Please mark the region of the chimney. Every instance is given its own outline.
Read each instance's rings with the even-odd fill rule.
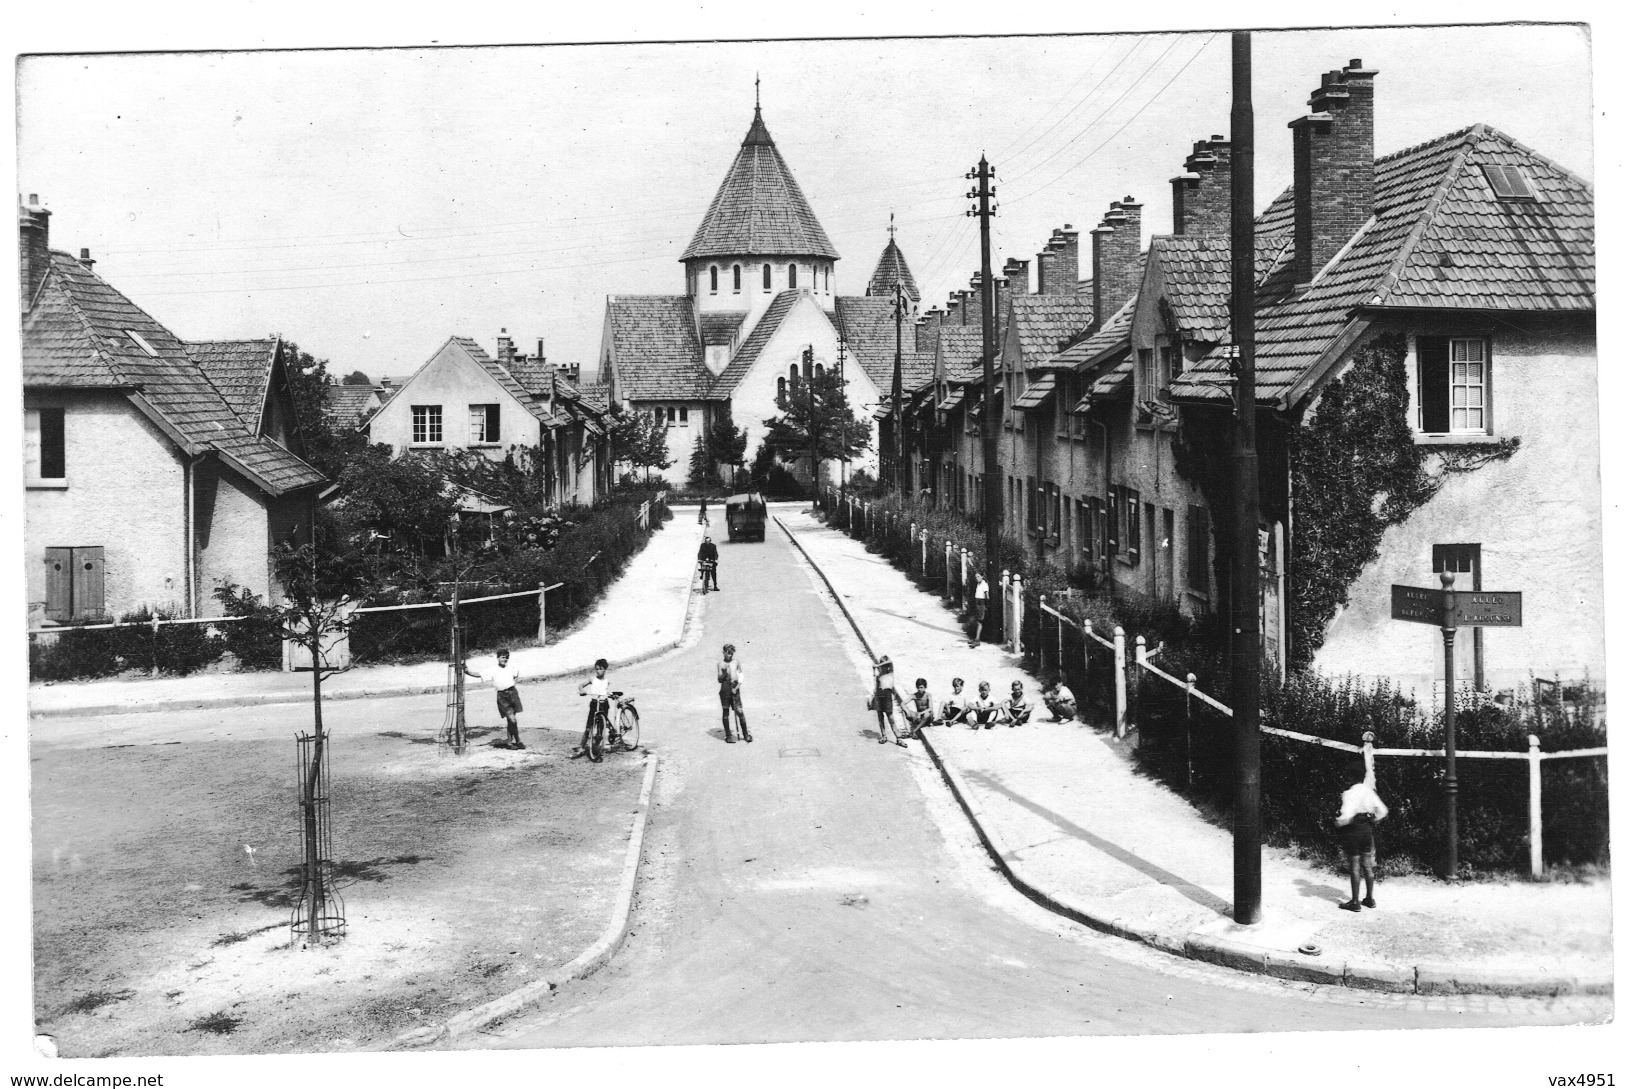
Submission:
[[[1140,250],[1141,206],[1129,195],[1121,201],[1114,201],[1100,225],[1092,231],[1093,267],[1092,287],[1094,319],[1096,323],[1104,322],[1134,296],[1139,286],[1135,276],[1135,262]]]
[[[962,308],[963,321],[966,326],[980,327],[982,316],[982,293],[983,289],[980,270],[972,273],[969,281],[970,287],[965,294],[965,302]]]
[[[1079,278],[1078,232],[1069,223],[1053,232],[1047,248],[1054,254],[1052,269],[1054,285],[1049,293],[1063,295],[1077,294]]]
[[[93,270],[96,261],[91,257],[89,249],[82,247],[80,251],[79,263],[88,270]]]
[[[1057,293],[1054,269],[1056,254],[1048,244],[1037,256],[1038,267],[1037,272],[1037,294],[1046,295]]]
[[[945,314],[941,308],[933,307],[920,318],[916,331],[916,350],[923,352],[935,352]]]
[[[1308,101],[1312,112],[1292,122],[1294,160],[1294,214],[1295,278],[1300,286],[1312,280],[1370,218],[1374,209],[1374,79],[1378,71],[1366,68],[1355,58],[1343,70],[1326,73]]]
[[[1191,155],[1185,161],[1185,173],[1172,179],[1174,234],[1193,237],[1228,237],[1230,228],[1231,160],[1231,143],[1218,134],[1207,140],[1195,141]]]
[[[510,366],[515,362],[517,358],[513,340],[507,334],[505,327],[500,330],[500,334],[497,340],[497,361],[505,367]]]
[[[26,205],[19,207],[19,282],[21,310],[26,313],[49,267],[49,210],[41,207],[37,194],[30,194]]]
[[[1008,297],[1013,298],[1029,294],[1029,261],[1011,258],[1006,261],[1003,271],[1004,279],[1008,285]]]
[[[580,362],[571,362],[565,364],[560,368],[560,372],[567,381],[572,385],[579,385],[580,377]]]

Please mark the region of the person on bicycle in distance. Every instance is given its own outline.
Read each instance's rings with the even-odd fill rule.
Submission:
[[[587,755],[597,713],[608,715],[610,708],[610,683],[607,677],[608,664],[606,659],[599,657],[594,664],[594,675],[578,684],[578,695],[590,695],[585,726],[580,745],[571,755],[572,759]]]
[[[717,583],[717,570],[718,550],[710,537],[706,536],[699,549],[698,556],[702,571],[702,590],[709,589],[719,590]]]

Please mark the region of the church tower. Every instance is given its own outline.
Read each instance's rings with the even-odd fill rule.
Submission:
[[[754,119],[731,166],[693,238],[680,257],[686,271],[686,294],[692,299],[701,327],[715,328],[728,324],[740,333],[748,329],[781,291],[807,291],[827,312],[835,307],[833,268],[839,257],[765,127],[758,99]]]
[[[865,294],[870,297],[891,298],[897,287],[901,286],[904,301],[906,318],[911,321],[917,316],[920,299],[920,292],[901,250],[895,240],[896,229],[894,222],[888,229],[890,238],[870,278]]]

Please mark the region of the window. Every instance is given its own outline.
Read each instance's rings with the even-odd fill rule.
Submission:
[[[787,284],[788,288],[793,290],[797,288],[797,268],[796,264],[792,263],[788,265],[787,276]]]
[[[500,404],[478,404],[470,406],[469,441],[473,444],[494,444],[500,442]]]
[[[1154,350],[1150,348],[1142,348],[1137,351],[1136,378],[1136,391],[1135,395],[1138,400],[1146,400],[1151,397],[1155,388],[1154,383]]]
[[[825,377],[825,369],[824,364],[820,363],[815,365],[815,372],[816,378],[821,379]]]
[[[1111,531],[1114,538],[1113,547],[1120,560],[1132,565],[1138,565],[1140,556],[1141,532],[1140,497],[1137,491],[1123,486],[1113,486],[1113,498]]]
[[[412,444],[443,444],[442,405],[413,405],[412,410]]]
[[[1487,434],[1489,429],[1488,411],[1489,355],[1487,342],[1481,338],[1418,337],[1416,341],[1420,430],[1429,434]]]
[[[1192,506],[1187,509],[1187,541],[1185,579],[1187,590],[1204,595],[1210,593],[1210,528],[1208,511],[1204,508]]]
[[[736,294],[741,291],[741,266],[737,264],[732,266],[733,280],[733,290]]]
[[[717,266],[713,265],[709,269],[709,289],[711,294],[717,294],[719,285],[719,271]]]
[[[786,395],[786,390],[787,382],[785,377],[781,376],[777,379],[777,393],[778,399],[782,401]]]
[[[1167,387],[1182,373],[1182,353],[1177,342],[1159,346],[1160,364],[1157,389],[1158,395],[1165,395]]]
[[[688,406],[680,406],[676,408],[677,418],[680,426],[688,426]]]
[[[1537,194],[1517,166],[1498,166],[1485,164],[1481,169],[1497,199],[1504,201],[1534,201]]]
[[[1481,544],[1434,544],[1433,549],[1433,569],[1434,573],[1449,572],[1457,574],[1474,573],[1480,571]],[[1456,589],[1479,589],[1474,579],[1472,585],[1463,587],[1462,580],[1458,579]]]
[[[789,378],[791,385],[798,385],[800,380],[800,370],[799,365],[792,363],[789,369]]]
[[[31,484],[64,484],[66,479],[65,410],[59,406],[25,410],[25,455],[27,480]]]
[[[46,617],[58,622],[101,619],[105,611],[104,550],[101,546],[87,547],[54,547],[45,549],[46,579]]]
[[[772,286],[772,266],[768,263],[764,263],[762,267],[763,276],[762,277],[763,284],[762,285],[764,290],[771,290]]]

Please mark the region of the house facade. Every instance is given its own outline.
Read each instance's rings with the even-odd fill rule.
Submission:
[[[1356,62],[1326,75],[1294,122],[1294,183],[1256,217],[1257,377],[1261,518],[1257,536],[1264,655],[1275,664],[1390,678],[1428,700],[1440,692],[1444,660],[1437,629],[1390,619],[1392,585],[1438,586],[1441,571],[1453,571],[1463,592],[1522,591],[1523,626],[1464,630],[1456,663],[1462,686],[1493,694],[1531,679],[1602,677],[1601,544],[1592,194],[1584,181],[1503,133],[1481,124],[1384,156],[1374,154],[1376,72]],[[993,411],[1000,421],[1005,527],[1083,580],[1199,615],[1225,609],[1226,487],[1233,381],[1229,372],[1230,144],[1215,137],[1198,141],[1173,181],[1174,229],[1141,251],[1139,207],[1130,197],[1114,203],[1091,234],[1090,306],[1069,308],[1028,294],[1019,261],[1006,266]],[[981,348],[946,320],[960,298],[926,315],[916,335],[935,349],[934,390],[904,401],[916,431],[934,431],[955,478],[950,500],[973,514],[980,509]],[[1039,268],[1053,269],[1066,232],[1053,237]]]
[[[147,605],[186,617],[220,615],[212,590],[232,583],[274,600],[281,594],[271,564],[274,544],[303,540],[325,479],[297,455],[301,445],[293,414],[279,340],[184,343],[94,272],[94,260],[49,249],[49,211],[32,204],[20,208],[22,364],[25,424],[25,568],[30,627],[107,620]]]
[[[685,483],[693,448],[726,404],[735,424],[747,432],[746,460],[754,458],[766,432],[765,422],[778,415],[777,393],[800,380],[809,348],[815,373],[837,371],[845,376],[849,404],[871,433],[871,450],[849,466],[875,472],[879,463],[873,418],[883,392],[889,389],[900,343],[906,369],[928,373],[930,363],[916,351],[913,325],[919,294],[894,239],[883,252],[863,295],[840,296],[835,281],[838,256],[765,126],[759,107],[739,151],[680,261],[685,269],[682,295],[612,295],[607,299],[598,373],[618,403],[668,424],[669,480]],[[839,463],[824,466],[825,480],[839,479]],[[811,466],[803,459],[791,463],[804,478]]]
[[[363,424],[372,442],[388,444],[398,458],[416,452],[467,450],[498,461],[519,448],[535,451],[546,473],[546,492],[555,505],[591,505],[610,490],[611,454],[607,408],[581,392],[547,363],[540,341],[535,356],[520,354],[505,333],[498,338],[495,358],[470,337],[452,336],[420,368],[391,391],[389,399]]]

